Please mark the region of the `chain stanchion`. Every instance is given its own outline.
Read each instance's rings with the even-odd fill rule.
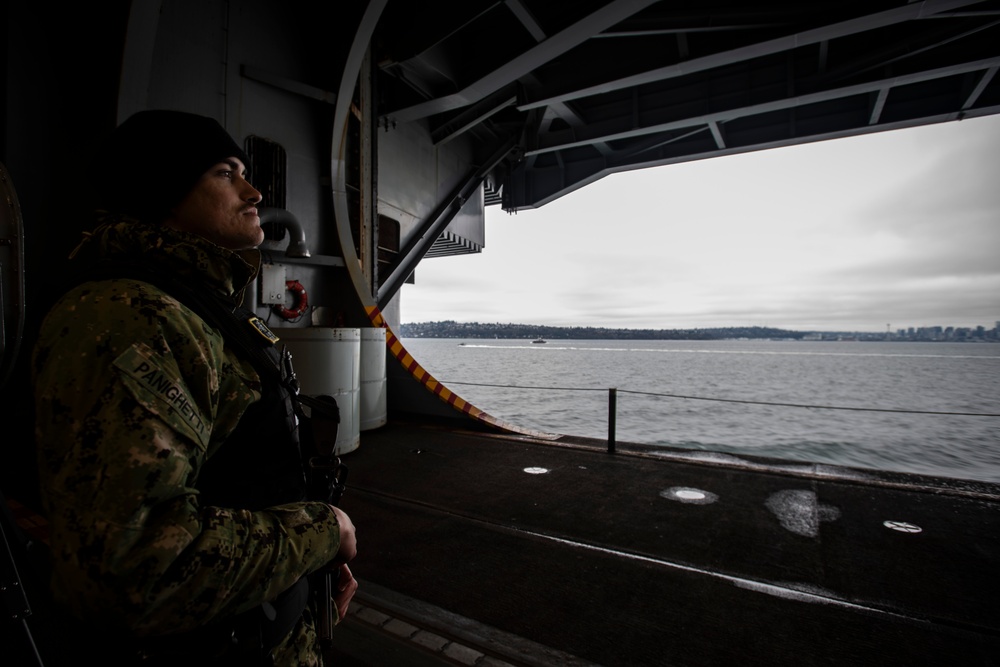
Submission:
[[[616,447],[616,421],[617,399],[617,388],[609,388],[608,430],[608,441],[607,445],[609,454],[614,454]]]

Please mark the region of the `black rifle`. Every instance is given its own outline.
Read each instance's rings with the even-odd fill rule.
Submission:
[[[309,396],[299,393],[298,382],[291,364],[291,355],[287,348],[282,353],[285,373],[298,405],[297,410],[300,421],[300,440],[306,465],[308,497],[337,507],[346,489],[347,469],[335,452],[340,420],[339,406],[333,397],[324,395]],[[321,647],[328,650],[331,646],[337,617],[333,602],[338,572],[326,569],[319,573],[321,579],[312,587],[317,597],[316,602],[319,616],[317,632]],[[308,414],[303,410],[303,406],[309,409]]]

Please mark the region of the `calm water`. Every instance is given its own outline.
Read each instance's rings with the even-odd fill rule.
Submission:
[[[604,439],[608,433],[608,387],[618,388],[616,440],[701,450],[779,457],[792,460],[1000,482],[1000,417],[870,412],[757,405],[634,394],[640,392],[730,400],[915,411],[1000,414],[1000,344],[731,341],[552,341],[539,345],[527,340],[432,339],[406,338],[403,343],[419,364],[461,397],[495,417],[531,429]]]

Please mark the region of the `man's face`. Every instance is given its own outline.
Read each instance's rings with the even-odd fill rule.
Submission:
[[[237,250],[256,247],[263,241],[264,235],[256,206],[263,197],[245,178],[246,170],[241,160],[232,156],[210,168],[199,180],[191,191],[173,209],[165,223],[168,227],[197,234],[226,249]]]

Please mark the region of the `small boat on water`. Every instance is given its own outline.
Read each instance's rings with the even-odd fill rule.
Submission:
[[[532,341],[533,344],[544,344],[548,342],[541,337],[538,338]]]

